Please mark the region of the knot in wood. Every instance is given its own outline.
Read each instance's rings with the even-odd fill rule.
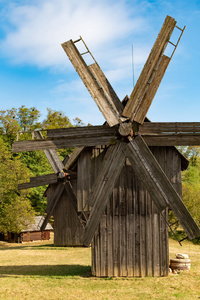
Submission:
[[[119,133],[120,135],[125,137],[131,135],[132,128],[132,124],[130,123],[121,123],[119,127]]]

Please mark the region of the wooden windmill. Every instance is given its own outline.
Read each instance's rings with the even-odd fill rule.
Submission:
[[[145,122],[146,115],[184,30],[176,26],[176,21],[172,18],[167,16],[135,87],[129,98],[121,102],[82,39],[75,41],[71,40],[61,45],[63,48],[106,120],[106,124],[102,126],[94,126],[49,130],[45,140],[39,132],[35,132],[36,139],[28,141],[18,141],[13,144],[13,152],[23,151],[44,150],[56,174],[45,175],[38,178],[31,179],[30,183],[22,184],[19,188],[26,188],[44,184],[56,183],[51,200],[48,204],[47,215],[41,229],[44,229],[50,217],[58,204],[64,190],[82,224],[86,224],[82,227],[81,236],[82,244],[88,247],[93,239],[93,257],[92,266],[93,274],[97,276],[144,276],[148,275],[157,276],[167,275],[168,269],[168,246],[167,241],[163,247],[161,239],[157,242],[156,238],[158,229],[160,238],[167,232],[166,228],[167,208],[172,210],[190,239],[200,236],[200,230],[184,205],[179,195],[173,186],[155,153],[148,146],[164,148],[181,145],[200,145],[200,123],[163,123]],[[66,174],[73,176],[74,173],[69,171],[72,165],[88,146],[91,151],[98,145],[103,145],[103,157],[96,171],[88,196],[85,206],[81,210],[77,208],[77,196]],[[126,199],[126,213],[117,214],[113,213],[113,204],[108,207],[109,200],[114,192],[119,177],[125,167],[131,169],[134,178],[138,178],[141,185],[145,187],[145,213],[141,213],[142,208],[140,203],[140,221],[145,214],[144,222],[145,234],[141,228],[136,235],[137,217],[134,208],[137,191],[132,191],[131,195],[126,192],[121,191]],[[144,260],[139,253],[139,261],[146,260],[145,272],[134,270],[135,259],[137,252],[132,253],[132,248],[136,249],[137,239],[132,237],[139,234],[140,244],[145,248]],[[55,148],[76,147],[71,157],[62,163],[56,153]],[[159,271],[156,271],[155,253],[151,254],[152,244],[157,244],[161,254]],[[177,44],[171,43],[170,38],[175,27],[181,32]],[[155,224],[153,220],[158,217],[164,220],[161,227],[154,227],[149,231],[150,224]],[[94,59],[94,63],[88,66],[82,57],[88,52]],[[173,54],[169,58],[164,53],[169,42],[174,48]],[[75,44],[83,41],[87,51],[80,54]],[[115,234],[120,230],[120,241],[115,244]],[[164,161],[173,164],[173,160],[166,156]],[[147,209],[149,199],[154,203]],[[86,205],[90,213],[84,214]],[[122,262],[126,260],[126,269]],[[129,195],[132,202],[129,204]],[[119,225],[117,230],[115,224]],[[66,180],[58,179],[62,177]],[[166,249],[161,251],[162,247]],[[119,265],[116,260],[120,261]]]

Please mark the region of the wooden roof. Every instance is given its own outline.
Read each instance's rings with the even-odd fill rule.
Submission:
[[[27,225],[27,228],[22,230],[21,232],[26,232],[37,231],[41,231],[40,228],[44,220],[44,217],[42,216],[35,216],[34,219],[33,223]],[[45,229],[46,230],[53,230],[53,227],[48,223]]]

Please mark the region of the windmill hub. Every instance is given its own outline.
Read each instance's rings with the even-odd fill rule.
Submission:
[[[133,134],[132,123],[122,123],[119,125],[119,129],[118,130],[120,135],[124,137],[126,137],[130,135],[132,136]]]

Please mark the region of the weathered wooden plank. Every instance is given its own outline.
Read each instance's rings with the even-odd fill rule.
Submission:
[[[57,246],[82,246],[81,239],[82,241],[82,235],[84,231],[84,230],[77,215],[77,212],[74,207],[73,203],[67,195],[67,194],[66,190],[64,190],[53,212],[54,220],[54,245]],[[48,195],[47,196],[49,200],[50,200],[54,193],[55,188],[51,189],[51,187],[48,191]]]
[[[139,177],[146,187],[154,202],[159,212],[168,206],[172,209],[190,239],[192,239],[200,235],[200,230],[184,205],[181,199],[173,187],[165,174],[162,169],[145,143],[141,136],[138,136],[128,144],[122,148],[129,159],[136,173]]]
[[[41,230],[42,232],[45,228],[49,220],[49,219],[53,213],[54,209],[56,206],[65,188],[65,183],[58,183],[55,189],[54,195],[52,197],[51,201],[48,205],[47,210],[47,214],[44,220],[42,225],[41,226]]]
[[[139,123],[143,123],[143,118],[136,118],[139,111],[140,106],[143,101],[144,96],[151,83],[152,77],[155,71],[159,64],[161,56],[164,52],[171,35],[176,24],[176,22],[172,17],[167,16],[162,27],[160,32],[152,49],[143,69],[139,78],[136,84],[128,102],[123,112],[123,115],[130,118],[132,122],[134,120]]]
[[[117,132],[117,126],[110,127],[107,125],[104,125],[100,126],[93,126],[73,127],[67,128],[51,129],[47,130],[47,137],[48,139],[74,137],[72,138],[79,137],[85,137],[100,136],[98,137],[105,136],[112,136],[110,137],[116,136]]]
[[[69,159],[65,162],[67,163],[63,162],[63,163],[66,170],[69,170],[71,166],[75,163],[81,153],[84,149],[84,147],[76,147],[73,151],[71,155],[70,153]]]
[[[87,204],[88,199],[91,188],[91,183],[92,161],[91,163],[92,149],[90,148],[85,148],[85,149],[81,154],[78,160],[77,165],[77,175],[78,173],[77,180],[77,200],[78,210],[79,212],[84,211],[89,211],[89,207]]]
[[[83,245],[89,246],[90,242],[99,223],[99,221],[106,207],[107,202],[112,193],[114,186],[124,164],[125,160],[125,156],[123,155],[121,142],[109,147],[103,161],[101,168],[92,188],[88,203],[93,207],[91,211],[90,216],[87,222],[85,229],[85,235],[83,239]]]
[[[44,154],[45,154],[54,172],[57,173],[63,170],[64,166],[57,153],[56,150],[52,149],[50,150],[44,150]],[[35,131],[34,134],[36,138],[40,140],[44,139],[41,132],[39,131]]]
[[[80,147],[84,146],[85,148],[86,146],[105,145],[114,142],[116,138],[115,136],[104,136],[100,137],[96,136],[91,136],[93,137],[84,137],[80,138],[78,137],[62,138],[50,140],[45,140],[47,139],[41,140],[17,141],[13,143],[12,148],[12,152],[34,151],[38,150],[53,149],[58,149],[74,147]]]
[[[72,40],[62,44],[62,46],[67,55],[86,87],[90,93],[95,102],[110,126],[111,126],[115,125],[119,123],[119,115],[115,110],[109,101],[100,85],[98,83],[94,76],[86,64]]]
[[[67,198],[68,198],[72,205],[74,209],[78,216],[77,203],[77,199],[75,194],[74,193],[71,183],[68,181],[66,181],[64,186],[66,193]]]
[[[102,88],[106,96],[112,105],[116,112],[122,114],[124,107],[122,103],[115,92],[107,78],[105,76],[101,69],[97,63],[95,63],[89,66],[89,67],[99,84]]]
[[[106,226],[106,215],[104,215],[101,217],[100,224],[100,229],[101,233],[100,238],[100,248],[101,264],[101,268],[100,272],[102,277],[106,277],[107,275],[107,263],[106,258],[107,248],[106,243],[107,243]]]
[[[180,134],[188,134],[195,135],[200,134],[200,122],[146,122],[141,125],[140,125],[138,134],[143,135],[154,135],[159,134],[157,135],[164,134],[162,135],[166,134],[169,135],[170,133],[175,134],[173,133]]]
[[[119,231],[120,233],[119,222],[119,216],[113,215],[113,273],[115,277],[118,277],[119,275],[119,270],[120,252],[119,246],[120,240],[120,236]]]
[[[113,266],[113,258],[114,260],[113,253],[113,232],[114,234],[113,227],[113,216],[110,214],[108,214],[107,217],[107,249],[108,253],[107,264],[107,276],[112,276],[114,275]]]
[[[148,146],[199,146],[200,144],[200,135],[190,134],[186,134],[180,133],[182,134],[169,134],[143,135],[142,136],[144,140]]]
[[[169,64],[170,60],[170,58],[164,55],[163,55],[157,69],[149,87],[143,98],[144,99],[140,102],[140,106],[137,109],[137,115],[135,112],[135,115],[134,120],[139,123],[142,123],[144,120],[151,104],[154,98],[158,88],[161,82],[167,68]]]
[[[18,184],[18,190],[26,189],[35,187],[42,186],[44,185],[57,183],[58,179],[56,174],[52,173],[54,174],[40,175],[42,176],[32,177],[30,178],[30,182],[26,183]]]

